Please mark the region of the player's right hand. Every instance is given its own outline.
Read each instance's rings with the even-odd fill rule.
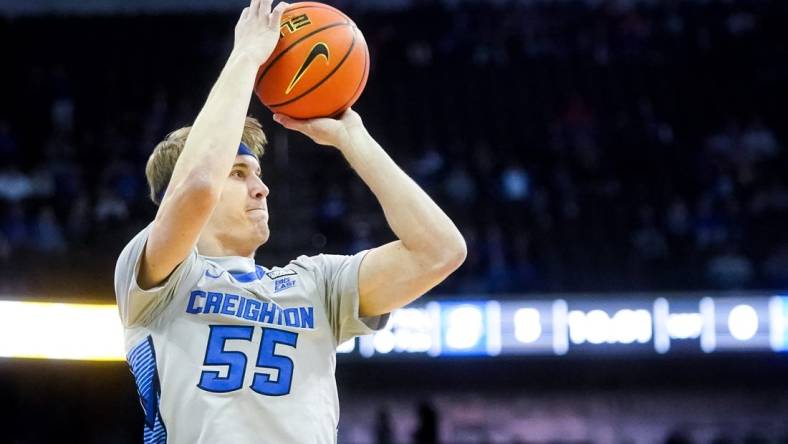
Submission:
[[[280,37],[280,24],[283,13],[290,5],[285,2],[281,2],[272,10],[272,0],[251,0],[250,6],[243,9],[235,28],[235,38],[233,52],[245,54],[254,58],[259,64],[263,64],[272,53]]]
[[[316,143],[322,145],[333,146],[341,151],[347,148],[351,145],[352,133],[359,129],[365,130],[361,117],[353,110],[349,108],[342,113],[338,118],[320,118],[301,120],[292,118],[283,114],[275,113],[273,117],[275,121],[288,129],[298,131],[309,137]]]

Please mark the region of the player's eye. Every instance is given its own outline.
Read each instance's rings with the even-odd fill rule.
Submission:
[[[231,172],[231,176],[240,178],[244,178],[245,177],[243,171],[239,170],[234,170]]]

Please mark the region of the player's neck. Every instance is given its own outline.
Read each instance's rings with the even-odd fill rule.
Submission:
[[[198,254],[205,256],[217,257],[236,256],[254,258],[255,249],[251,248],[247,245],[239,245],[229,239],[222,240],[217,236],[203,235],[198,239],[197,246]]]

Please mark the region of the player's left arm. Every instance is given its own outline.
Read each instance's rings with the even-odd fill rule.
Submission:
[[[274,115],[275,120],[287,128],[304,133],[317,143],[333,146],[340,150],[351,166],[376,196],[383,209],[387,221],[398,240],[370,250],[362,261],[359,272],[359,316],[372,316],[388,313],[413,301],[441,282],[463,263],[467,253],[465,241],[456,226],[429,196],[399,167],[366,130],[359,115],[352,110],[348,110],[338,119],[295,120],[283,115]]]

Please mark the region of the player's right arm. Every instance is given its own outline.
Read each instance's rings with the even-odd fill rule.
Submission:
[[[250,6],[244,9],[235,28],[234,48],[193,125],[181,154],[176,164],[168,186],[151,228],[138,274],[138,285],[144,289],[154,287],[166,279],[193,249],[202,230],[218,202],[224,182],[229,174],[240,142],[250,97],[258,68],[271,54],[278,41],[281,15],[289,4],[281,3],[271,10],[272,0],[252,0]]]

